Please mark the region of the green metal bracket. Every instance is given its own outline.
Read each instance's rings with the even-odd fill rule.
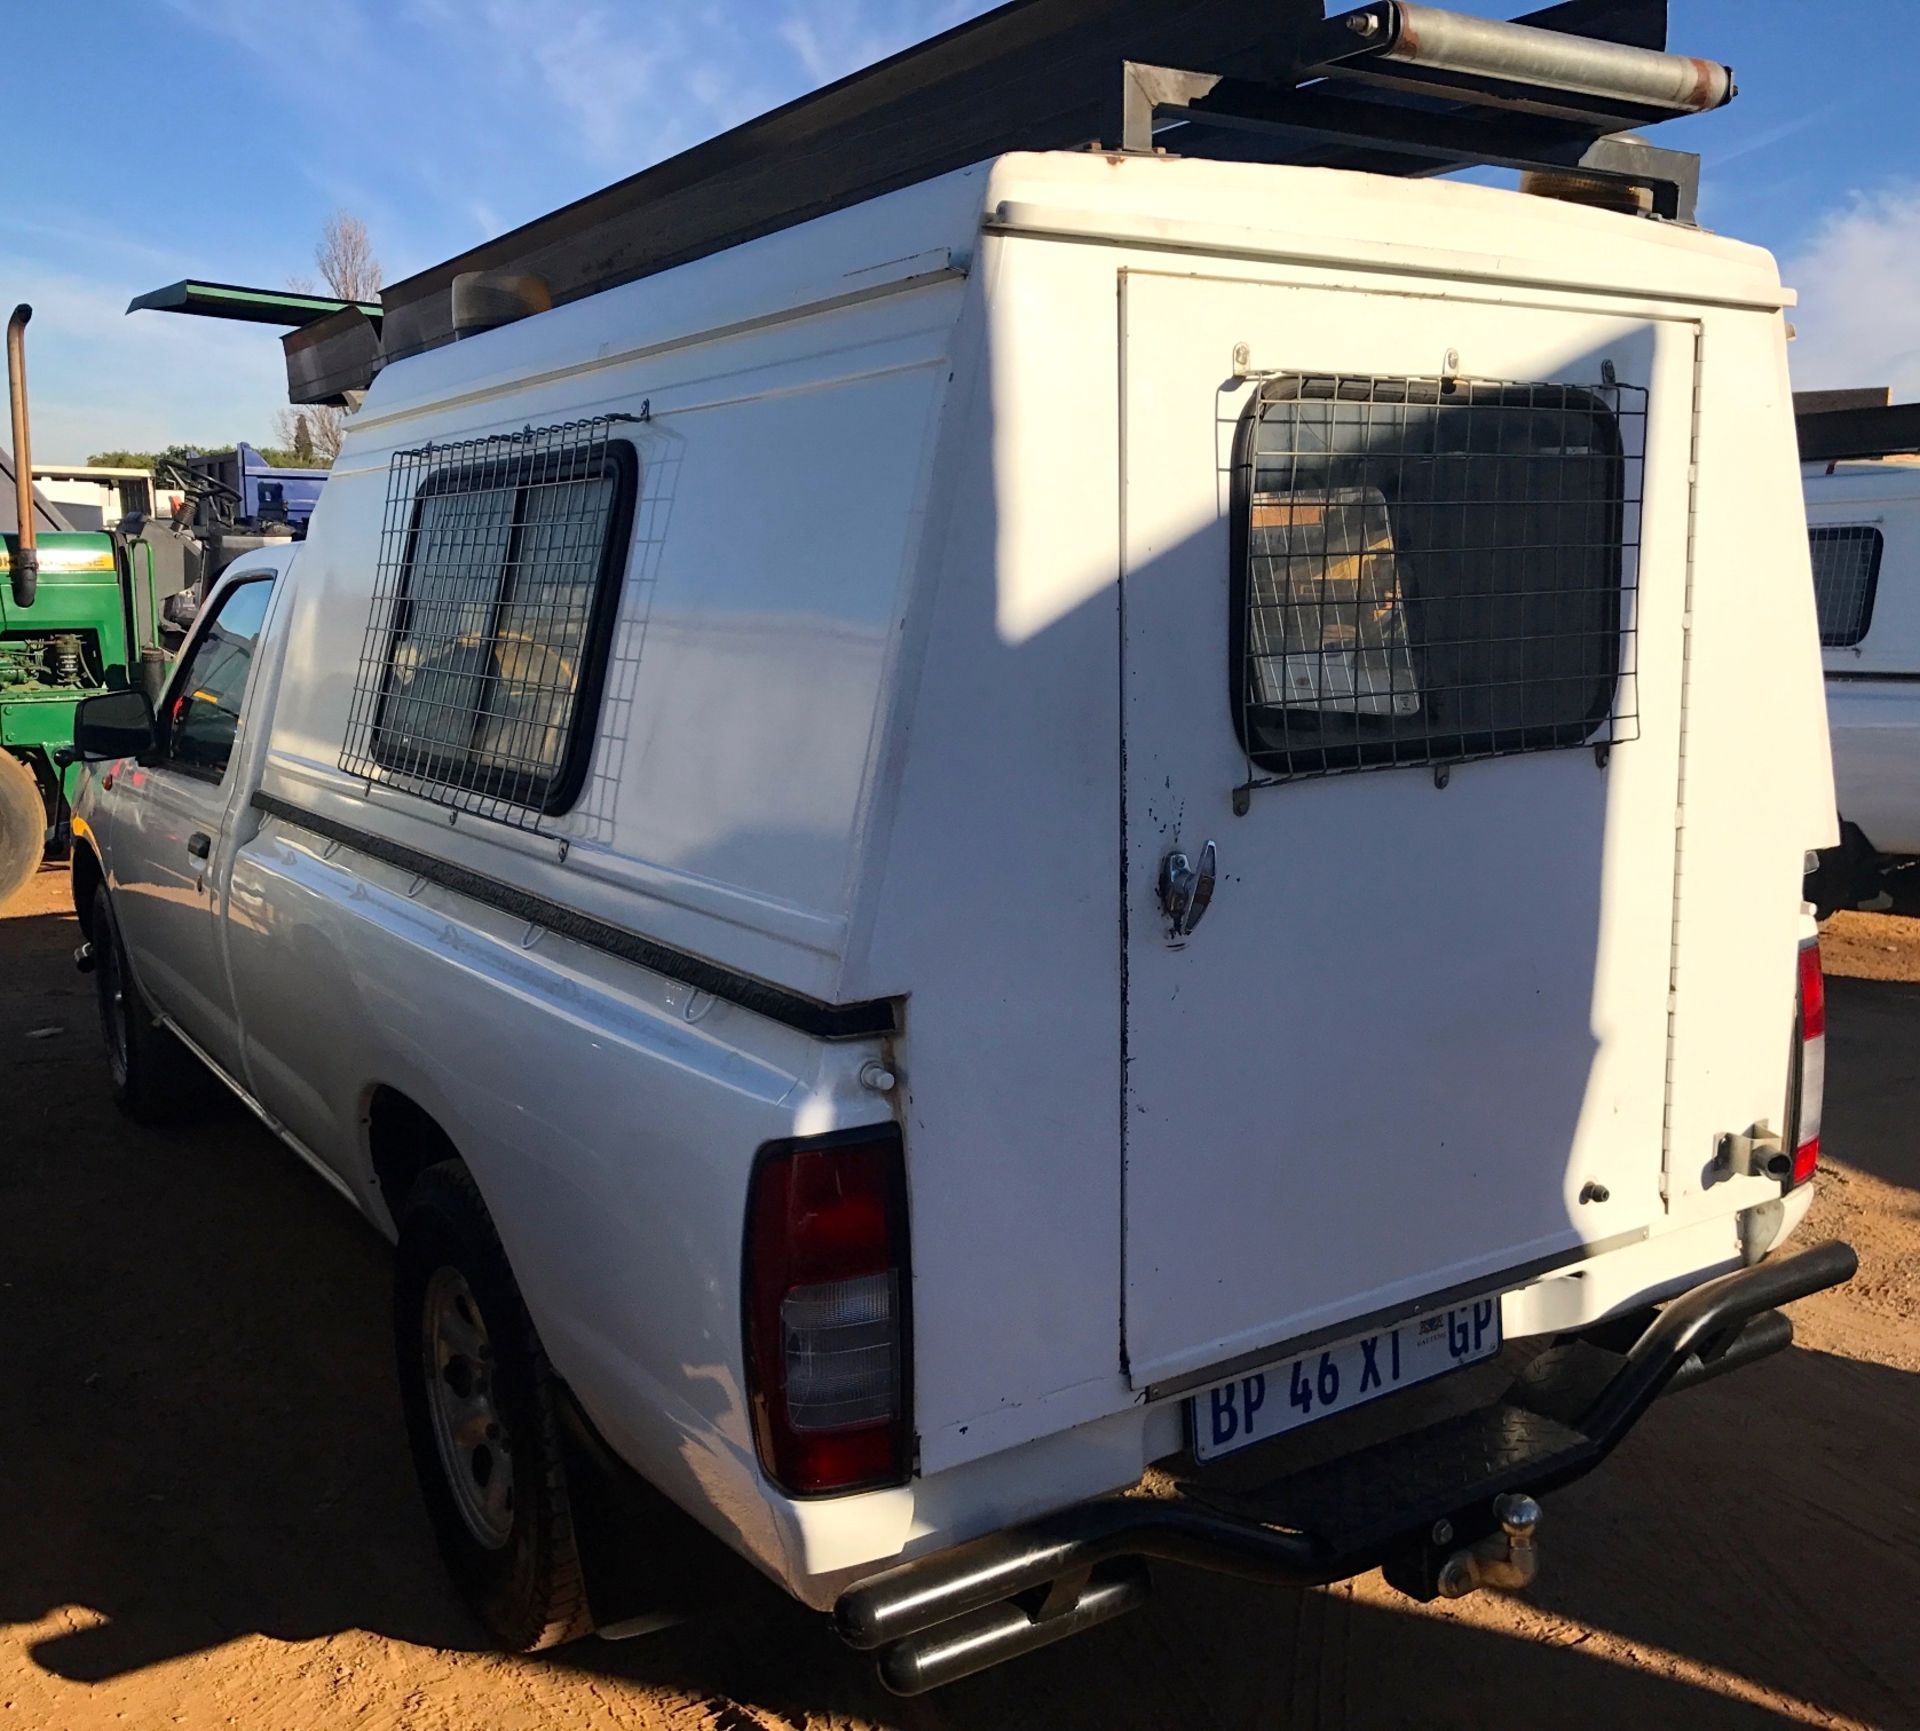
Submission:
[[[132,299],[126,311],[154,310],[296,328],[351,308],[377,321],[383,310],[378,303],[352,302],[333,297],[189,280],[177,282]]]

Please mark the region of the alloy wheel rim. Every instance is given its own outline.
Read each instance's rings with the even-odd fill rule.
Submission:
[[[423,1311],[423,1371],[432,1426],[444,1474],[463,1522],[474,1540],[490,1551],[505,1548],[512,1535],[514,1507],[511,1442],[495,1401],[494,1384],[496,1365],[486,1325],[465,1277],[452,1266],[440,1266],[427,1283]]]

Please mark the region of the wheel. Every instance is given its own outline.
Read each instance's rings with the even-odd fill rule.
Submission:
[[[40,864],[46,839],[47,813],[37,782],[26,763],[0,749],[0,906],[12,898],[31,878]]]
[[[1824,922],[1837,911],[1857,908],[1870,903],[1885,890],[1881,880],[1886,864],[1857,825],[1842,819],[1840,844],[1816,852],[1816,867],[1804,880],[1803,897],[1814,905],[1815,917]]]
[[[176,1121],[204,1105],[212,1093],[212,1079],[192,1053],[154,1019],[133,977],[106,887],[95,888],[90,925],[97,1001],[108,1064],[111,1091],[118,1108],[133,1121],[151,1125]]]
[[[396,1362],[415,1468],[443,1559],[460,1593],[504,1647],[518,1652],[550,1648],[591,1632],[593,1626],[569,1499],[555,1379],[477,1188],[462,1163],[448,1160],[420,1174],[401,1209],[394,1292]]]

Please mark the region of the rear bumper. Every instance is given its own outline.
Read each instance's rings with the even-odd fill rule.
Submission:
[[[1575,1337],[1537,1358],[1498,1403],[1250,1490],[1213,1493],[1202,1480],[1165,1499],[1103,1497],[888,1570],[846,1590],[835,1603],[835,1624],[852,1647],[875,1652],[882,1680],[896,1692],[913,1695],[1065,1637],[1139,1605],[1148,1591],[1147,1559],[1161,1559],[1278,1585],[1326,1584],[1384,1565],[1391,1582],[1416,1597],[1432,1598],[1447,1559],[1497,1530],[1496,1500],[1512,1493],[1544,1494],[1598,1466],[1657,1398],[1750,1363],[1791,1343],[1792,1326],[1776,1307],[1848,1280],[1858,1267],[1853,1249],[1836,1240],[1725,1275],[1670,1301],[1621,1352]]]

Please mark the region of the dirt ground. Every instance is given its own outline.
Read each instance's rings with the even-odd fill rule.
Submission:
[[[1786,1355],[1661,1405],[1602,1472],[1548,1501],[1541,1582],[1528,1596],[1416,1608],[1372,1577],[1330,1592],[1290,1593],[1162,1567],[1150,1607],[1092,1634],[915,1703],[893,1702],[822,1624],[743,1572],[735,1602],[706,1623],[619,1645],[588,1641],[539,1661],[490,1655],[443,1582],[411,1481],[387,1354],[385,1247],[329,1191],[235,1109],[211,1125],[161,1136],[129,1128],[108,1103],[89,987],[67,964],[77,938],[60,873],[47,872],[0,917],[0,1094],[8,1133],[0,1166],[0,1387],[8,1419],[0,1458],[0,1729],[182,1726],[751,1730],[1262,1728],[1920,1725],[1920,1146],[1920,919],[1843,914],[1828,930],[1832,982],[1826,1167],[1808,1236],[1844,1235],[1862,1252],[1857,1282],[1794,1307],[1799,1343]]]

